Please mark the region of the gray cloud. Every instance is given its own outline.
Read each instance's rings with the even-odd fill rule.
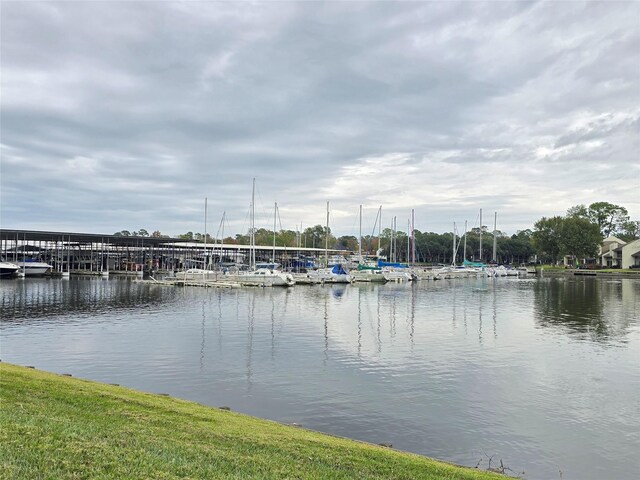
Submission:
[[[325,200],[331,200],[333,230],[353,235],[353,216],[361,202],[370,213],[383,203],[386,217],[407,218],[412,207],[417,210],[417,229],[439,231],[450,230],[452,222],[476,219],[478,208],[500,211],[501,229],[510,232],[531,226],[541,215],[561,214],[572,205],[603,200],[626,206],[634,218],[640,216],[640,170],[638,166],[640,102],[640,6],[633,2],[393,3],[389,2],[269,3],[149,2],[4,2],[2,6],[1,201],[3,227],[107,232],[142,227],[171,234],[202,230],[202,204],[208,196],[213,225],[225,209],[233,230],[245,229],[252,177],[257,178],[264,217],[278,200],[285,229],[324,222]]]

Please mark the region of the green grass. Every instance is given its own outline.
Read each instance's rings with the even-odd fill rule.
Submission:
[[[177,399],[58,375],[0,362],[0,478],[11,479],[156,478],[161,479],[259,478],[362,479],[500,479],[501,475],[457,466],[386,448],[327,435]]]

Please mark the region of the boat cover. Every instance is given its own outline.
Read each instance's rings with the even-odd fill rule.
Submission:
[[[347,275],[347,273],[343,266],[340,264],[336,264],[332,269],[332,273],[334,274],[341,275]]]

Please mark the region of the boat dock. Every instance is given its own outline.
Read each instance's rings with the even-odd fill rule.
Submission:
[[[11,262],[35,259],[51,264],[53,274],[94,275],[120,274],[141,275],[145,272],[171,272],[191,268],[201,268],[205,265],[234,264],[247,264],[251,249],[250,245],[228,244],[206,244],[180,238],[125,236],[86,233],[1,229],[0,234],[0,254],[2,259]],[[254,246],[256,262],[271,262],[275,255],[275,262],[287,265],[299,258],[313,259],[317,261],[323,259],[326,250],[322,248],[271,246]],[[330,249],[327,253],[331,255],[352,253]]]

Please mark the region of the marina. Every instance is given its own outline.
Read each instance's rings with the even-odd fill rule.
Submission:
[[[274,245],[254,245],[254,238],[249,245],[227,244],[209,244],[177,238],[157,237],[131,237],[81,233],[10,230],[0,230],[0,253],[4,262],[19,267],[17,271],[8,266],[6,274],[67,276],[72,275],[108,276],[113,275],[133,275],[156,280],[169,276],[175,284],[188,282],[192,285],[202,283],[212,287],[215,283],[251,286],[290,286],[297,284],[349,283],[353,282],[376,283],[442,279],[457,277],[496,276],[498,271],[507,275],[505,268],[432,267],[386,262],[379,260],[367,261],[361,250],[354,252],[324,248],[286,247]],[[508,271],[517,276],[516,269]]]
[[[211,265],[246,265],[253,251],[255,255],[254,261],[275,261],[283,265],[293,265],[293,270],[300,258],[316,260],[321,260],[327,252],[331,255],[345,255],[344,251],[323,248],[244,245],[231,244],[217,245],[191,241],[179,238],[157,237],[131,237],[97,234],[1,229],[0,234],[0,251],[3,261],[22,266],[38,261],[50,265],[50,273],[58,274],[100,275],[139,274],[154,272],[176,272]]]

